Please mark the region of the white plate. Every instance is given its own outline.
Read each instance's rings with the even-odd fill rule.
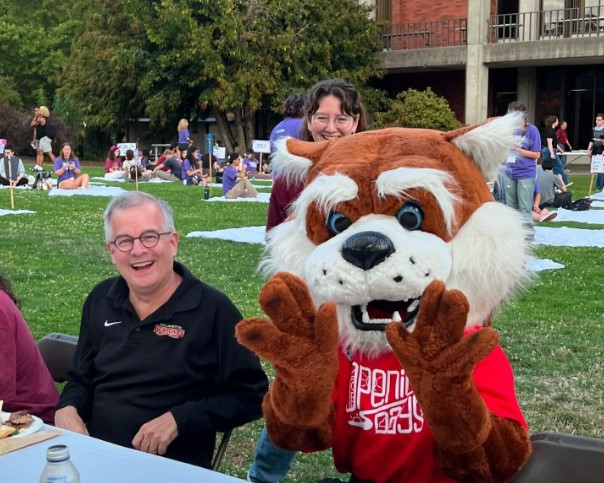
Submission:
[[[38,416],[31,415],[34,420],[32,424],[28,428],[19,430],[19,433],[9,437],[12,438],[20,438],[36,432],[42,428],[44,424],[42,420]],[[7,421],[11,413],[1,412],[0,415],[3,423]]]

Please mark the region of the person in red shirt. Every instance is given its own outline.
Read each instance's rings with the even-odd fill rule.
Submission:
[[[563,120],[560,125],[557,131],[556,130],[556,134],[558,141],[558,147],[564,151],[570,151],[573,149],[568,139],[568,135],[567,130],[568,125],[567,121]]]
[[[53,380],[38,349],[32,334],[19,309],[19,302],[13,292],[9,280],[0,274],[0,400],[4,400],[2,411],[9,412],[24,410],[31,414],[39,417],[47,423],[53,424],[54,419],[55,407],[59,399],[59,395]]]

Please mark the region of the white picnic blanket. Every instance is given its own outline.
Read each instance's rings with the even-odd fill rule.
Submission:
[[[123,178],[119,179],[110,179],[102,177],[92,177],[91,180],[99,180],[105,182],[112,182],[124,183],[125,181]],[[143,181],[139,181],[139,183],[172,183],[173,181],[166,180],[159,178],[153,178],[148,181],[144,182]]]
[[[242,243],[258,244],[265,245],[265,226],[252,226],[246,227],[209,231],[198,231],[192,232],[186,235],[187,238],[198,237],[203,238],[218,239]],[[544,259],[530,258],[528,264],[528,270],[536,272],[546,270],[559,269],[564,268],[564,265],[555,262],[549,259]]]
[[[556,228],[537,226],[535,228],[536,233],[535,242],[536,244],[552,246],[587,247],[604,247],[604,230],[591,230],[585,229],[564,227]]]
[[[113,197],[125,192],[122,188],[110,186],[90,186],[86,189],[75,189],[73,190],[57,189],[50,190],[48,194],[50,196],[86,196]]]
[[[595,209],[584,211],[572,211],[564,209],[557,209],[557,217],[551,222],[570,222],[568,221],[590,224],[604,224],[604,210]]]
[[[223,196],[217,197],[213,197],[207,200],[202,200],[208,202],[252,202],[269,203],[270,197],[270,193],[265,193],[259,192],[257,197],[253,198],[243,198],[227,199]]]
[[[541,271],[548,270],[560,269],[565,268],[565,265],[555,262],[550,259],[546,259],[530,258],[528,262],[527,267],[529,271],[537,272]]]
[[[218,239],[232,241],[242,243],[260,244],[265,245],[265,226],[252,226],[250,227],[246,227],[209,231],[197,231],[187,234],[186,237],[194,237]]]
[[[34,211],[26,210],[10,210],[0,209],[0,216],[11,215],[28,214],[32,214],[36,213]]]

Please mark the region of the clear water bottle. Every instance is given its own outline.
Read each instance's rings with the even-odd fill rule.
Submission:
[[[210,193],[209,186],[205,186],[204,191],[204,200],[208,200],[209,198]]]
[[[71,461],[69,449],[66,445],[55,445],[48,448],[46,454],[47,463],[39,479],[39,483],[80,483],[80,477],[79,473]]]

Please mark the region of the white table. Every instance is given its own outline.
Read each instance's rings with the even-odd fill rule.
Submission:
[[[574,162],[578,160],[583,156],[587,157],[587,163],[581,163],[584,164],[589,164],[588,151],[586,150],[574,150],[572,151],[558,152],[559,157],[560,156],[566,156],[567,161],[566,165],[569,165]]]
[[[72,461],[78,470],[83,483],[190,483],[230,483],[243,481],[236,478],[177,461],[123,447],[65,430],[62,435],[0,456],[0,478],[1,482],[22,483],[37,482],[46,462],[46,449],[53,445],[64,444],[69,447]]]

